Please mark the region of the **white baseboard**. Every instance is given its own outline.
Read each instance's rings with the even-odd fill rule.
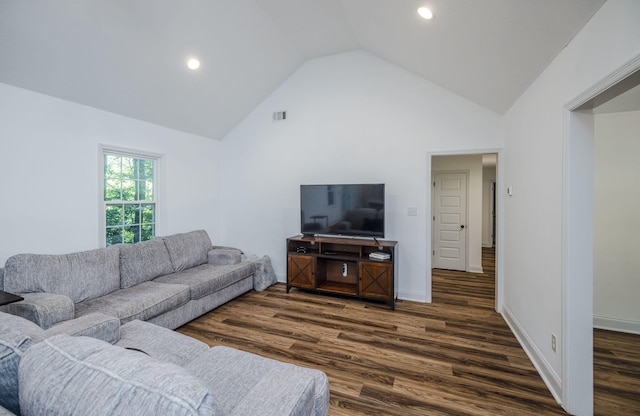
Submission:
[[[483,273],[483,268],[480,266],[470,266],[468,272],[473,273]]]
[[[398,291],[397,294],[397,299],[426,303],[427,302],[427,298],[425,293],[403,292]]]
[[[593,324],[594,328],[628,333],[640,335],[640,322],[634,321],[630,321],[606,317],[594,316],[593,320]]]
[[[502,315],[531,361],[557,402],[562,405],[562,382],[560,378],[552,368],[515,318],[507,306],[503,304],[502,311]]]

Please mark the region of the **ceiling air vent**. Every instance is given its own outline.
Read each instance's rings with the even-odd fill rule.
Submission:
[[[286,120],[286,111],[279,111],[273,113],[273,121],[282,121]]]

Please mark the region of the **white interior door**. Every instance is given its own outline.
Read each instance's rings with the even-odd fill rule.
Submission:
[[[434,195],[433,236],[433,268],[466,271],[466,254],[467,182],[467,173],[436,173],[433,177]]]

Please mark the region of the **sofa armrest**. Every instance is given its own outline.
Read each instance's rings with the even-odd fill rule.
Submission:
[[[60,322],[69,320],[74,318],[74,305],[71,299],[67,296],[55,294],[38,292],[40,293],[28,293],[20,294],[25,300],[0,307],[2,311],[25,318],[35,323],[45,330]]]
[[[242,259],[242,251],[236,248],[219,246],[215,246],[207,252],[208,258],[208,263],[212,265],[231,265],[240,263]]]
[[[73,319],[62,322],[51,327],[45,331],[45,338],[61,334],[66,334],[76,336],[86,336],[99,339],[113,344],[119,341],[120,337],[120,322],[119,318],[99,313],[92,313]]]

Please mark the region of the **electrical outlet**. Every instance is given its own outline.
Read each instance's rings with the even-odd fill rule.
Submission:
[[[551,337],[551,347],[553,352],[556,352],[556,338],[555,334],[552,334]]]

